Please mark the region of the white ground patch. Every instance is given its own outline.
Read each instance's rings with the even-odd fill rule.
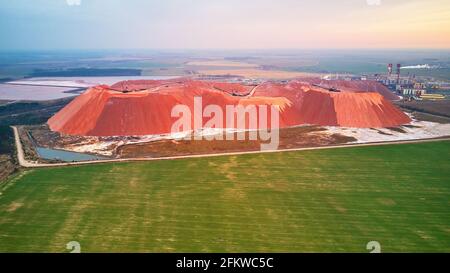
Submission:
[[[58,147],[56,148],[75,152],[84,153],[92,153],[105,156],[112,156],[116,148],[123,145],[128,144],[133,144],[146,143],[154,141],[165,140],[181,140],[192,134],[192,131],[170,134],[153,135],[139,136],[100,138],[96,137],[87,137],[85,141],[74,144],[67,145],[63,147]],[[211,128],[200,130],[195,132],[195,135],[208,136],[214,135],[225,132],[228,133],[235,133],[241,131],[236,129],[219,129]]]
[[[450,135],[450,124],[443,124],[432,122],[413,120],[409,125],[415,126],[413,127],[404,126],[396,127],[406,132],[400,132],[385,128],[377,128],[373,129],[367,128],[356,128],[334,127],[324,127],[327,129],[326,133],[331,134],[337,133],[343,135],[356,138],[358,140],[352,143],[359,143],[380,142],[391,141],[408,140],[427,139],[441,137]]]
[[[73,144],[69,146],[65,146],[64,149],[65,150],[81,153],[92,153],[105,156],[112,156],[113,150],[112,145],[117,144],[121,145],[120,144],[120,142],[110,141],[99,141],[95,143],[88,143],[84,142],[84,143]]]

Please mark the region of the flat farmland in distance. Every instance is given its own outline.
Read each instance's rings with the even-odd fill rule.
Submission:
[[[233,67],[254,68],[259,66],[257,64],[253,64],[242,62],[231,61],[223,60],[209,60],[205,61],[192,61],[185,64],[185,65],[190,66],[198,66],[209,67],[207,66],[214,67]]]
[[[228,76],[228,75],[244,77],[245,78],[253,78],[274,79],[281,80],[286,79],[290,79],[300,77],[320,77],[324,74],[309,72],[297,72],[293,71],[271,70],[263,70],[252,68],[236,68],[234,69],[220,69],[202,70],[198,70],[199,74],[203,75],[212,76]]]
[[[11,178],[0,190],[0,252],[67,252],[65,245],[70,241],[80,241],[82,252],[328,252],[368,252],[365,245],[370,241],[380,241],[382,252],[450,252],[450,140],[430,143],[346,148],[265,154],[133,163],[122,163],[26,170]]]

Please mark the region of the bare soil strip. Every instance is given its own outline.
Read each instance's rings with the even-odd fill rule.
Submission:
[[[122,162],[147,161],[170,160],[193,158],[218,157],[223,156],[228,156],[252,154],[269,153],[276,153],[294,151],[320,150],[324,149],[345,148],[355,147],[378,146],[397,144],[414,143],[433,142],[445,140],[450,140],[450,137],[431,139],[407,140],[403,141],[381,142],[358,144],[352,144],[336,145],[320,147],[297,148],[291,149],[286,149],[267,151],[256,151],[236,152],[226,153],[204,154],[198,155],[176,156],[156,158],[138,158],[120,159],[104,160],[80,162],[46,164],[31,162],[25,159],[22,145],[17,128],[13,125],[12,127],[14,131],[15,142],[17,149],[17,156],[19,164],[23,167],[28,168],[51,167],[66,166],[81,165],[105,163]]]

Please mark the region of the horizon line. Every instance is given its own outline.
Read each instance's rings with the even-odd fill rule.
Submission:
[[[450,47],[412,47],[404,48],[396,47],[386,48],[382,47],[378,48],[350,47],[335,47],[337,48],[329,47],[307,47],[303,48],[299,47],[300,48],[37,48],[33,49],[15,48],[10,48],[0,49],[0,52],[28,52],[51,51],[122,51],[126,50],[143,51],[272,51],[281,50],[285,51],[306,50],[338,50],[365,50],[369,51],[386,50],[396,51],[403,50],[446,50],[450,51]]]

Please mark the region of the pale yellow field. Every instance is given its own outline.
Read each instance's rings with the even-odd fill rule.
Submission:
[[[253,78],[276,79],[288,79],[300,77],[318,77],[323,76],[323,74],[317,73],[296,72],[275,70],[269,70],[247,69],[234,69],[232,70],[218,69],[216,70],[201,70],[197,71],[202,75],[216,76],[221,75],[228,75],[241,76],[247,78]]]
[[[259,66],[256,64],[252,64],[241,62],[230,61],[224,60],[209,60],[207,61],[194,61],[186,63],[186,65],[191,66],[203,66],[222,67],[234,67],[251,68],[255,68]]]

